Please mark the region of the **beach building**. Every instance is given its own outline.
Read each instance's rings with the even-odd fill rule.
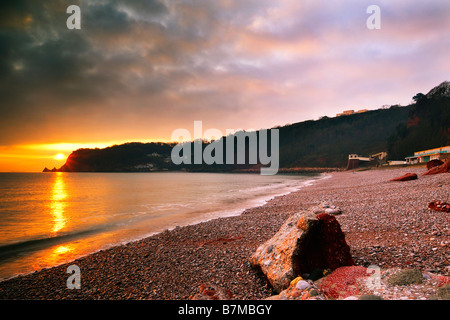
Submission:
[[[341,113],[336,114],[336,117],[351,115],[358,113],[363,113],[369,111],[368,109],[362,109],[355,112],[354,110],[348,110],[344,111]]]
[[[407,164],[406,161],[396,160],[389,160],[391,161],[387,161],[388,165],[405,165]]]
[[[444,147],[443,147],[431,149],[420,151],[415,152],[414,155],[406,157],[405,159],[407,164],[425,163],[432,160],[441,160],[445,159],[450,158],[450,146],[446,146]]]
[[[387,152],[378,152],[380,153],[373,154],[367,157],[368,156],[361,156],[357,154],[349,154],[348,159],[347,170],[358,168],[361,164],[365,164],[369,166],[380,166],[386,164]]]

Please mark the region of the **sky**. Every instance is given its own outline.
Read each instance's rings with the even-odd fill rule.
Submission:
[[[262,129],[328,116],[332,117],[345,110],[377,109],[385,105],[408,105],[417,92],[427,92],[449,78],[450,64],[450,0],[421,1],[401,0],[380,1],[372,0],[134,0],[7,0],[0,3],[0,171],[40,171],[45,167],[60,167],[72,150],[84,147],[102,147],[132,141],[170,141],[173,130],[184,128],[193,132],[194,121],[202,121],[203,129],[215,128],[224,132],[228,129]],[[81,29],[68,30],[66,22],[70,15],[65,11],[72,3],[81,9]],[[379,5],[381,28],[370,30],[365,23],[371,15],[366,9],[371,5]]]

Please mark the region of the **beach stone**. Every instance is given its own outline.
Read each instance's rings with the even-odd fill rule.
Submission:
[[[215,285],[205,284],[201,284],[199,287],[199,292],[194,295],[190,297],[190,300],[228,300],[232,299],[233,295],[232,295],[231,291],[222,288]]]
[[[449,284],[444,285],[444,286],[437,289],[437,295],[438,299],[445,300],[450,300],[450,284]]]
[[[437,280],[437,286],[440,287],[444,286],[448,284],[450,284],[450,277],[448,276],[442,275],[440,274],[428,273],[429,276],[434,279]]]
[[[428,170],[434,167],[442,165],[444,162],[440,160],[436,159],[432,160],[431,160],[427,162],[427,168]]]
[[[422,174],[425,175],[431,175],[443,173],[446,173],[450,171],[450,158],[447,158],[445,162],[442,164],[438,166],[433,167],[424,173]]]
[[[338,215],[342,213],[342,211],[340,208],[333,205],[329,205],[328,203],[321,203],[321,204],[317,206],[313,206],[308,209],[310,211],[316,214],[325,213],[336,215]]]
[[[401,285],[420,284],[423,282],[424,278],[420,270],[416,269],[404,269],[392,275],[387,279],[387,283],[391,285]]]
[[[312,286],[311,285],[311,284],[304,280],[301,280],[296,284],[295,288],[299,290],[304,290]]]
[[[450,203],[449,203],[442,201],[433,201],[428,203],[428,208],[433,209],[431,210],[446,212],[450,212]]]
[[[401,176],[390,180],[391,181],[406,181],[418,179],[418,178],[417,174],[413,173],[407,173]]]
[[[345,236],[341,229],[339,224],[334,216],[324,213],[316,215],[309,211],[301,211],[288,218],[275,235],[270,239],[259,247],[251,257],[250,260],[252,266],[262,271],[267,280],[276,292],[280,292],[289,287],[291,281],[299,275],[307,273],[309,274],[315,269],[335,269],[342,266],[355,265],[350,253],[350,249],[345,240]]]
[[[326,210],[325,208],[325,213],[329,214],[338,215],[342,213],[342,211],[338,208],[327,208]]]
[[[271,297],[271,300],[325,300],[325,297],[321,294],[318,286],[314,283],[303,280],[300,276],[291,281],[289,287],[281,292],[277,295]]]

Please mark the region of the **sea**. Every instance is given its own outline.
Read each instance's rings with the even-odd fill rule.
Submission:
[[[257,174],[166,172],[136,173],[0,173],[0,281],[19,275],[65,263],[100,250],[138,240],[175,227],[198,223],[220,217],[239,215],[246,209],[262,205],[273,197],[290,193],[308,185],[321,178],[321,174],[302,174],[265,176]]]

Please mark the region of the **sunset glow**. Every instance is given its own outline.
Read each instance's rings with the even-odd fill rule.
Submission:
[[[65,158],[64,154],[60,153],[56,155],[55,155],[54,159],[56,160],[60,160],[59,161],[66,159]]]
[[[51,1],[51,5],[27,0],[16,4],[4,4],[0,21],[3,34],[0,81],[3,115],[0,119],[0,171],[40,171],[45,167],[60,167],[63,158],[54,155],[61,153],[67,158],[71,152],[80,148],[101,148],[125,142],[168,142],[173,131],[179,128],[191,128],[193,121],[203,121],[205,128],[229,129],[248,128],[263,129],[327,116],[332,117],[344,110],[377,109],[386,104],[408,105],[416,93],[429,90],[448,78],[450,40],[446,32],[450,27],[450,3],[446,0],[416,3],[404,0],[382,3],[381,8],[381,29],[369,30],[366,25],[368,6],[373,5],[371,1],[352,0],[343,2],[283,0],[277,1],[169,1],[161,0],[139,1],[75,1],[80,7],[83,19],[81,30],[69,30],[66,25],[67,5],[64,1]]]

